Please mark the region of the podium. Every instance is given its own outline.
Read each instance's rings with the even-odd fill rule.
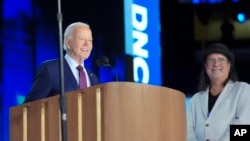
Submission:
[[[65,95],[67,99],[67,140],[70,141],[186,141],[186,112],[185,95],[180,91],[165,87],[129,82],[110,82],[66,93]],[[61,129],[59,95],[27,103],[17,106],[10,107],[10,141],[61,141]]]

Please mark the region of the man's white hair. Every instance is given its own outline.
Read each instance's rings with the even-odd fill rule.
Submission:
[[[64,37],[64,43],[63,41],[64,46],[63,44],[64,50],[68,51],[66,50],[68,50],[66,43],[66,39],[68,38],[71,38],[73,30],[75,27],[82,26],[90,27],[89,24],[81,22],[77,22],[73,23],[67,26],[66,30],[65,28]]]

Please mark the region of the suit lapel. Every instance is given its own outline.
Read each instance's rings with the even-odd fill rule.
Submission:
[[[65,75],[64,73],[65,77],[65,82],[67,83],[71,83],[73,88],[76,90],[80,88],[79,87],[75,78],[66,60],[64,60],[64,71]]]
[[[231,81],[229,81],[225,86],[218,98],[214,105],[213,109],[217,109],[217,108],[220,104],[228,95],[228,93],[230,93],[229,89],[230,87]]]
[[[201,98],[201,104],[202,110],[204,117],[207,117],[208,115],[208,90],[207,90],[203,92]]]
[[[91,87],[93,84],[93,78],[94,74],[90,71],[87,69],[86,69],[90,82]]]

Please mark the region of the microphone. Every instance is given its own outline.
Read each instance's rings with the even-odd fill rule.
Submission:
[[[96,61],[97,66],[101,67],[100,66],[108,67],[112,67],[109,62],[109,61],[108,57],[104,56],[96,60]]]
[[[120,81],[118,80],[118,76],[117,72],[109,62],[109,58],[105,56],[102,57],[96,60],[96,65],[100,67],[108,67],[112,68],[115,73],[116,77],[116,81]]]

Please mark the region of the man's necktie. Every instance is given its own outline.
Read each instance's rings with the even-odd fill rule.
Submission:
[[[82,66],[80,64],[79,66],[77,66],[78,71],[79,69],[79,87],[82,88],[86,88],[87,87],[86,76]]]

